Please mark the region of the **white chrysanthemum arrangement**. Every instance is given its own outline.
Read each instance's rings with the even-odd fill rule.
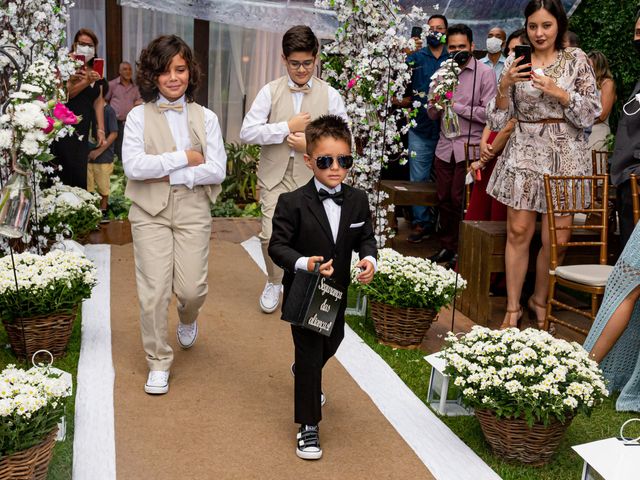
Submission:
[[[498,331],[476,325],[470,332],[460,337],[449,333],[447,345],[442,354],[447,363],[446,373],[452,377],[455,385],[461,389],[465,404],[476,409],[493,410],[498,418],[524,418],[531,424],[538,422],[547,424],[555,419],[562,421],[579,413],[589,414],[608,394],[602,374],[596,362],[590,359],[588,354],[580,344],[555,338],[548,333],[537,329],[520,330],[513,328]]]
[[[50,238],[54,238],[58,234],[75,239],[82,238],[92,231],[98,228],[101,218],[101,213],[98,207],[100,199],[99,195],[87,191],[81,188],[59,184],[42,191],[38,207],[38,221],[41,231]],[[35,223],[35,218],[31,219]]]
[[[13,365],[8,365],[0,374],[0,457],[24,450],[41,442],[47,434],[51,432],[63,415],[67,397],[71,396],[71,388],[65,380],[45,367],[35,367],[28,370],[17,368]]]
[[[450,305],[455,295],[466,286],[466,282],[460,275],[456,280],[456,272],[445,268],[424,258],[405,256],[390,248],[383,248],[378,251],[377,270],[371,283],[362,285],[355,280],[360,271],[355,267],[355,260],[352,265],[352,280],[359,290],[366,295],[370,300],[398,307],[429,308],[439,310]]]
[[[0,315],[5,322],[20,317],[29,317],[62,311],[70,311],[83,300],[90,297],[92,288],[96,283],[96,269],[92,262],[79,253],[55,250],[43,255],[38,255],[26,252],[14,255],[16,277],[18,285],[17,290],[11,256],[0,257]]]

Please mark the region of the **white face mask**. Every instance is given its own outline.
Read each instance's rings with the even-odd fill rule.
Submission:
[[[502,48],[502,40],[496,37],[492,37],[487,39],[486,44],[487,50],[490,54],[494,54],[499,52]]]
[[[93,46],[80,45],[76,45],[75,52],[75,53],[80,55],[84,55],[85,59],[85,62],[89,62],[95,55],[95,50]]]
[[[634,102],[638,102],[636,103],[640,104],[640,93],[639,93],[635,95],[633,99],[629,100],[626,104],[623,105],[623,110],[625,114],[629,116],[633,116],[640,112],[640,106],[633,112],[632,113],[627,110],[627,107],[631,105]]]

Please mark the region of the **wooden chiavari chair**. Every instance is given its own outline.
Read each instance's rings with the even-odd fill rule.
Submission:
[[[479,144],[467,144],[465,141],[464,147],[466,167],[466,171],[468,172],[471,164],[476,161],[479,161],[481,157]],[[471,194],[473,184],[465,184],[465,211],[468,210]]]
[[[578,176],[554,176],[544,175],[550,244],[550,277],[547,309],[544,328],[548,329],[553,322],[586,335],[588,331],[564,320],[558,318],[552,313],[555,307],[579,314],[593,321],[596,316],[599,304],[599,297],[603,295],[608,277],[613,267],[607,264],[608,202],[597,202],[597,190],[601,187],[605,199],[608,194],[608,181],[606,175]],[[576,246],[588,246],[599,247],[599,264],[559,266],[559,258],[562,249]],[[556,298],[556,285],[562,285],[571,289],[591,294],[591,309],[582,310],[566,304]],[[585,241],[558,241],[558,231],[571,231],[578,230],[593,230],[597,235],[597,240]],[[582,214],[597,220],[583,224],[573,222],[567,226],[556,225],[557,216]]]
[[[637,224],[640,219],[640,187],[639,183],[640,179],[637,174],[631,174],[630,177],[631,189],[632,201],[633,213],[634,225]]]

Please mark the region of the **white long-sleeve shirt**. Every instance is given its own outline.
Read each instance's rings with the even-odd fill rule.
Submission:
[[[245,143],[262,145],[283,144],[290,133],[287,121],[275,123],[268,123],[272,103],[270,87],[268,83],[259,92],[244,119],[240,133],[240,139]],[[348,118],[343,99],[333,87],[328,86],[328,113],[339,116],[348,122]],[[301,92],[292,93],[295,115],[300,113],[302,102],[305,94]],[[296,84],[289,78],[288,84],[292,87]],[[306,84],[311,88],[313,79]],[[292,157],[295,151],[291,150]]]
[[[204,108],[206,143],[206,156],[204,164],[194,167],[188,166],[188,162],[186,152],[191,146],[188,124],[188,115],[184,96],[174,102],[170,102],[160,95],[157,102],[183,104],[183,111],[167,110],[162,113],[166,118],[172,135],[176,145],[176,151],[154,155],[146,154],[144,146],[144,105],[134,107],[130,112],[127,117],[122,148],[124,172],[129,179],[143,181],[149,179],[155,179],[169,176],[170,185],[185,185],[190,188],[199,185],[220,184],[226,177],[226,154],[220,127],[217,117],[211,110]]]
[[[336,242],[337,238],[340,221],[342,207],[330,199],[326,199],[322,203],[328,219],[334,242]],[[314,179],[314,183],[317,191],[323,189],[332,194],[341,191],[342,187],[341,184],[333,188],[328,187],[324,185],[315,178]],[[296,270],[307,270],[307,266],[309,257],[301,257],[296,260],[295,267]],[[374,268],[374,273],[377,269],[377,262],[375,258],[371,256],[367,256],[363,259],[371,262]],[[325,261],[329,261],[326,258]]]

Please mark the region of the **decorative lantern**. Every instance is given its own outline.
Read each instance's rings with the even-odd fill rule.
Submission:
[[[48,350],[37,350],[32,356],[32,363],[35,367],[40,368],[45,367],[49,373],[60,377],[70,391],[73,387],[72,376],[70,373],[54,367],[52,367],[54,359],[53,355]],[[58,424],[58,431],[56,439],[58,441],[64,441],[66,437],[66,416],[63,415]],[[36,359],[39,354],[44,354],[49,356],[48,361],[37,363]]]
[[[25,233],[29,219],[31,210],[33,203],[33,192],[30,183],[29,175],[25,172],[18,169],[15,170],[7,183],[0,192],[0,235],[10,238],[21,238]]]
[[[462,416],[473,415],[473,410],[466,407],[462,404],[460,396],[453,400],[448,399],[449,391],[449,381],[450,377],[444,373],[446,366],[446,361],[440,356],[439,352],[423,357],[432,366],[431,371],[427,396],[427,402],[431,408],[441,415],[446,416]]]

